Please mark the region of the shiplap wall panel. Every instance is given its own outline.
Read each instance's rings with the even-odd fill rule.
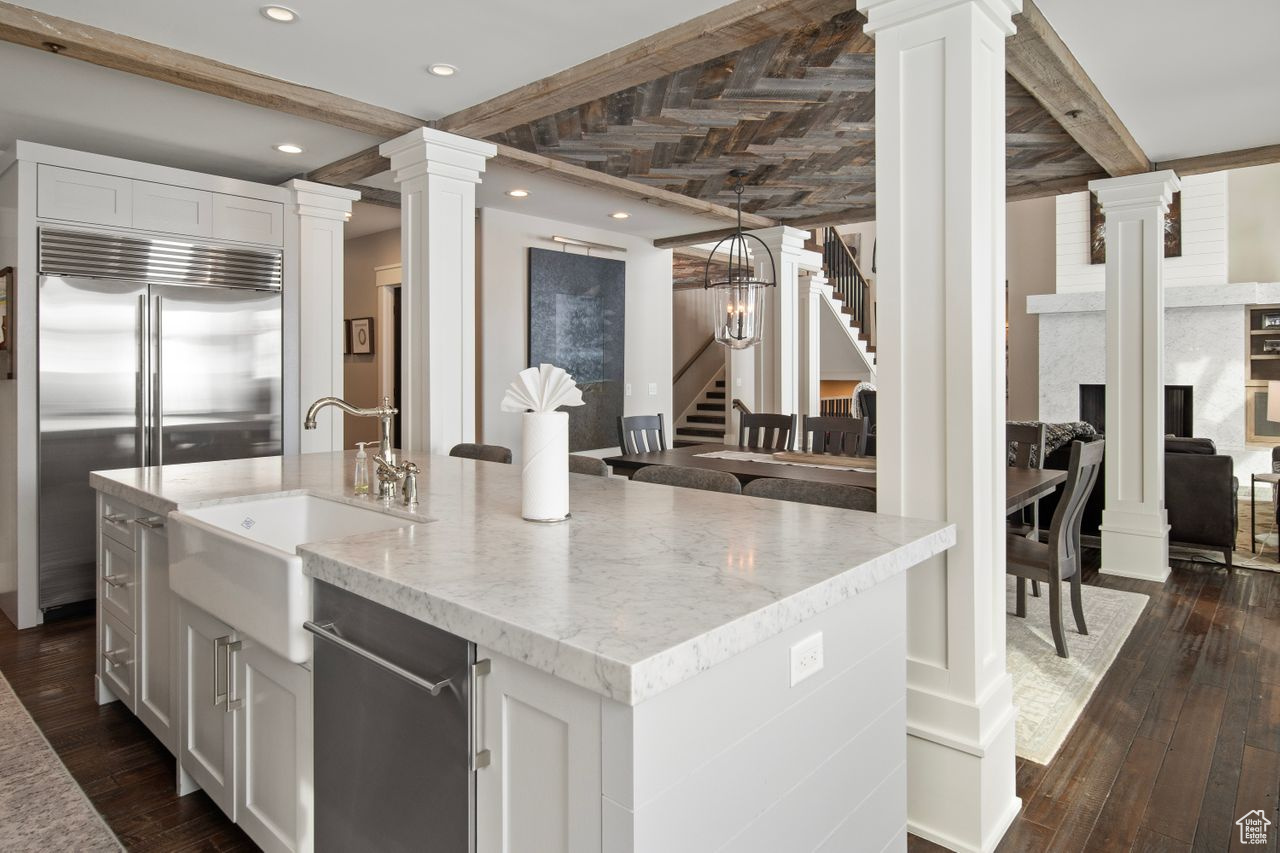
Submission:
[[[1219,172],[1185,177],[1182,181],[1182,257],[1164,259],[1164,280],[1166,286],[1209,284],[1220,285],[1227,282],[1227,190],[1226,173]],[[1056,212],[1057,244],[1057,289],[1058,293],[1103,289],[1105,281],[1105,265],[1089,264],[1089,193],[1081,192],[1058,196]]]

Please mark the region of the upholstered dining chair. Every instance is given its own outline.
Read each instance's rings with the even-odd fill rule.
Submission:
[[[868,438],[866,444],[866,455],[875,456],[876,418],[876,390],[864,390],[856,394],[858,416],[868,422]]]
[[[742,494],[742,486],[736,477],[726,472],[697,468],[678,466],[651,465],[640,469],[633,477],[633,481],[659,484],[684,488],[695,489],[733,494]]]
[[[623,454],[629,454],[662,451],[667,449],[663,413],[655,415],[642,415],[618,418],[619,444]]]
[[[874,491],[853,485],[778,478],[760,478],[750,482],[743,487],[743,495],[871,512],[876,510],[876,496]]]
[[[577,454],[570,454],[568,458],[568,464],[570,473],[607,477],[611,474],[609,467],[601,458]]]
[[[866,420],[861,418],[840,416],[823,416],[815,417],[806,415],[803,419],[803,426],[797,446],[813,453],[852,456],[862,456],[865,452],[868,425]]]
[[[1046,440],[1046,427],[1044,423],[1006,423],[1006,441],[1013,449],[1013,462],[1011,467],[1028,469],[1033,468],[1040,469],[1044,467]],[[1028,507],[1021,508],[1007,517],[1007,532],[1037,538],[1039,534],[1039,500]],[[1031,587],[1033,596],[1040,597],[1039,583],[1032,580]]]
[[[1047,545],[1012,533],[1006,537],[1007,573],[1016,576],[1016,616],[1026,618],[1025,580],[1044,581],[1048,586],[1051,628],[1058,656],[1069,658],[1066,638],[1062,623],[1062,581],[1070,581],[1071,605],[1078,631],[1082,636],[1088,633],[1083,610],[1081,589],[1080,531],[1084,508],[1097,479],[1103,461],[1104,441],[1076,442],[1072,444],[1067,480],[1051,524]]]
[[[454,446],[448,453],[452,457],[470,459],[474,460],[510,464],[512,460],[512,451],[508,448],[497,445],[463,443]]]
[[[744,413],[740,415],[738,444],[743,447],[768,451],[780,451],[793,449],[794,438],[797,432],[797,415],[761,413]]]

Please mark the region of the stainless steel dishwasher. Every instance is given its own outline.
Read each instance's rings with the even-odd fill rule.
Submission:
[[[471,736],[472,683],[475,646],[463,639],[328,584],[315,583],[315,619],[305,625],[315,636],[313,662],[315,849],[321,851],[429,851],[433,853],[472,853],[475,849],[475,791]]]

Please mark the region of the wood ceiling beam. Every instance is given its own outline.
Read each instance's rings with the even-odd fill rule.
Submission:
[[[1083,191],[1090,181],[1108,177],[1104,171],[1088,174],[1037,182],[1020,184],[1007,190],[1006,201],[1010,202]],[[828,226],[832,227],[875,220],[875,210],[873,206],[861,206],[840,211],[784,220],[776,224],[807,230]],[[716,241],[735,233],[732,227],[655,239],[652,244],[658,248],[671,248],[681,254],[700,254],[705,258],[706,252],[684,248],[698,244]],[[1280,161],[1280,146],[1275,146],[1275,157],[1267,162]],[[1160,168],[1169,167],[1161,163]],[[1248,152],[1234,152],[1241,155]]]
[[[249,104],[380,137],[395,137],[423,125],[421,119],[329,92],[292,83],[177,50],[0,1],[0,40],[51,52],[74,59]]]
[[[1200,174],[1231,169],[1243,168],[1280,162],[1280,145],[1271,145],[1228,152],[1175,159],[1156,163],[1154,168],[1174,170],[1179,176]]]
[[[1023,11],[1013,18],[1018,31],[1006,41],[1006,65],[1008,73],[1030,92],[1094,160],[1112,177],[1150,171],[1150,160],[1032,0],[1023,0]]]
[[[477,138],[493,135],[722,56],[812,23],[819,23],[855,8],[856,0],[738,0],[708,13],[440,119],[432,126],[446,131]]]
[[[359,184],[353,184],[348,187],[361,193],[360,201],[381,206],[396,208],[401,207],[401,194],[396,191]]]

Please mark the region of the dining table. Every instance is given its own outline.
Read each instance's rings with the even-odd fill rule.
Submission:
[[[642,468],[654,465],[700,468],[730,473],[744,484],[760,478],[796,479],[817,482],[853,485],[873,490],[876,486],[876,457],[841,457],[839,465],[832,464],[820,467],[825,462],[820,455],[814,455],[810,464],[777,461],[770,451],[732,445],[699,444],[641,453],[625,453],[608,457],[604,460],[617,473],[629,477]],[[1067,472],[1063,470],[1008,467],[1006,475],[1006,513],[1012,513],[1050,494],[1067,479]],[[726,458],[728,454],[739,458]]]

